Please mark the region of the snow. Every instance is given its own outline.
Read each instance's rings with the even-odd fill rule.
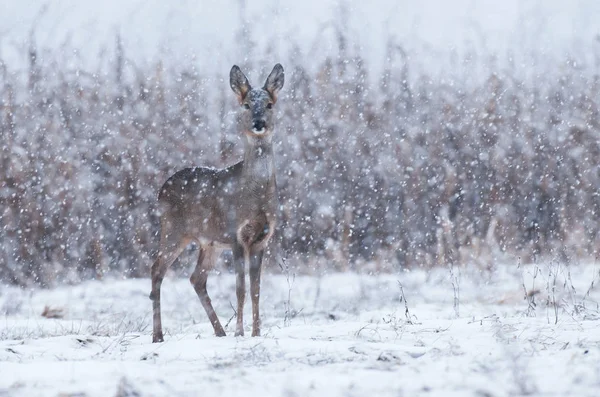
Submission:
[[[166,332],[164,344],[151,344],[150,282],[146,279],[92,281],[48,290],[24,290],[4,285],[0,290],[0,395],[5,396],[113,396],[193,396],[197,395],[332,396],[498,396],[521,395],[550,396],[595,396],[600,385],[600,334],[598,330],[598,266],[570,266],[551,264],[533,266],[497,266],[490,270],[473,267],[408,271],[397,274],[375,275],[347,273],[300,276],[264,273],[261,298],[263,337],[232,337],[235,320],[227,324],[228,337],[216,338],[189,281],[171,274],[163,285],[163,323]],[[227,323],[233,313],[230,305],[235,302],[234,275],[223,273],[209,277],[209,292],[223,323]],[[525,285],[528,292],[537,291],[535,306],[523,299]],[[47,306],[64,318],[51,319],[40,316]],[[245,321],[249,330],[250,304],[246,304]],[[558,303],[557,315],[547,299]],[[400,282],[407,302],[401,299]],[[404,314],[408,306],[410,323]]]
[[[397,1],[308,0],[300,2],[227,0],[216,2],[140,0],[32,0],[28,2],[5,1],[0,17],[0,131],[4,137],[0,160],[0,396],[193,396],[197,395],[332,396],[566,396],[597,396],[600,385],[599,266],[579,263],[600,253],[598,145],[599,125],[597,71],[600,64],[600,3],[596,0],[486,0],[424,1],[400,5]],[[219,168],[240,161],[242,144],[232,122],[239,107],[226,82],[232,64],[241,64],[251,79],[263,78],[276,61],[285,64],[288,81],[278,104],[278,127],[274,137],[281,208],[280,252],[302,276],[270,269],[264,273],[262,303],[263,337],[233,337],[234,275],[215,272],[208,282],[212,300],[230,336],[216,339],[181,265],[174,266],[162,289],[165,343],[151,344],[150,280],[126,277],[147,277],[157,246],[158,223],[156,193],[168,176],[185,167],[214,165]],[[521,266],[516,258],[547,261]],[[193,249],[185,251],[181,263],[195,254]],[[250,305],[247,301],[245,319],[249,325]],[[334,273],[349,268],[360,273]]]

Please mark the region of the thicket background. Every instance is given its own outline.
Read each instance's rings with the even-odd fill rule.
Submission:
[[[382,44],[382,56],[374,60],[360,44],[360,27],[350,28],[343,2],[337,17],[321,33],[336,45],[320,49],[320,36],[308,47],[291,39],[259,51],[251,24],[241,22],[234,51],[249,55],[238,62],[254,84],[261,84],[275,62],[283,62],[287,80],[277,105],[279,116],[275,144],[281,216],[271,267],[284,258],[299,271],[347,270],[394,271],[404,267],[475,263],[491,268],[497,261],[532,261],[544,256],[564,260],[596,258],[600,247],[599,142],[600,37],[582,36],[565,51],[557,53],[518,46],[501,53],[486,49],[484,36],[442,56],[424,44],[409,43],[390,34]],[[232,125],[237,104],[227,82],[229,69],[207,73],[210,57],[177,64],[167,63],[170,53],[142,63],[126,52],[125,39],[115,30],[113,44],[100,53],[97,68],[81,61],[68,42],[59,50],[38,46],[33,25],[31,39],[20,49],[27,65],[14,65],[0,58],[0,281],[12,283],[50,285],[113,273],[136,277],[147,276],[158,245],[157,191],[167,177],[180,168],[197,165],[225,166],[240,160],[243,143]],[[184,255],[184,268],[192,260],[193,248]],[[422,67],[436,59],[436,68]]]

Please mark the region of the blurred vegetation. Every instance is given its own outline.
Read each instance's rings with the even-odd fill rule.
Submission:
[[[538,59],[533,67],[500,60],[493,54],[469,53],[439,62],[448,66],[435,75],[416,67],[420,54],[412,54],[390,37],[382,71],[372,76],[369,60],[347,44],[351,39],[338,31],[338,52],[319,57],[306,55],[293,45],[285,58],[286,84],[277,105],[280,116],[275,141],[281,217],[275,248],[279,256],[290,259],[299,271],[320,269],[393,271],[404,267],[475,263],[486,267],[518,257],[527,262],[543,256],[595,257],[600,247],[598,214],[600,210],[599,61],[577,62],[572,58]],[[27,49],[29,67],[14,70],[0,60],[0,280],[11,283],[53,285],[112,273],[134,277],[147,276],[158,245],[157,190],[169,175],[181,168],[197,165],[227,166],[241,159],[242,142],[232,123],[236,103],[226,81],[228,70],[217,76],[203,74],[201,64],[165,67],[161,61],[139,65],[127,58],[118,36],[109,69],[84,70],[71,60],[46,51],[43,64],[34,42]],[[264,64],[245,63],[245,69],[263,77],[275,57],[268,53]]]

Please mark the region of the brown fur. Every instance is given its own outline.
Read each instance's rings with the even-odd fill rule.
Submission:
[[[240,131],[246,136],[244,160],[225,169],[189,168],[178,172],[168,179],[159,192],[159,203],[161,211],[161,232],[159,253],[152,267],[152,290],[150,297],[153,303],[153,342],[164,341],[161,321],[160,290],[166,271],[189,243],[195,241],[201,247],[197,265],[190,280],[205,310],[217,336],[225,336],[225,332],[215,312],[206,288],[207,278],[219,250],[229,248],[233,252],[236,275],[236,295],[238,300],[236,335],[244,335],[243,312],[245,296],[245,262],[249,267],[253,320],[252,336],[260,336],[259,298],[260,294],[260,280],[263,252],[273,234],[276,222],[277,201],[272,142],[274,119],[272,107],[284,82],[283,68],[277,63],[262,89],[252,89],[247,79],[237,66],[233,66],[230,73],[230,84],[242,107]]]

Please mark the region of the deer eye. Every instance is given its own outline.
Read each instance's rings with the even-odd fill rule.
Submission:
[[[266,107],[268,108],[266,109],[272,109],[273,104],[272,103],[268,103]]]
[[[244,108],[248,110],[250,109],[250,105],[246,103],[245,105],[244,103]]]

